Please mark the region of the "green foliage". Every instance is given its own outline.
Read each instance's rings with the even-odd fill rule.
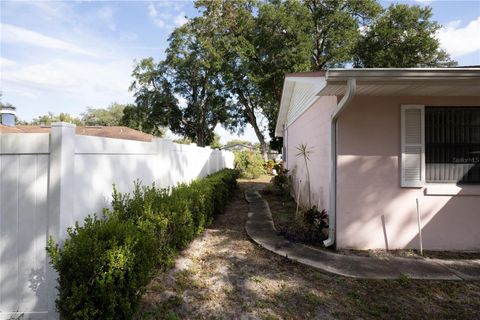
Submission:
[[[271,175],[273,174],[273,170],[276,164],[275,160],[270,159],[263,163],[264,170],[267,174]]]
[[[134,80],[130,88],[134,93],[136,100],[136,106],[129,107],[125,108],[122,123],[126,124],[128,123],[139,128],[143,131],[155,131],[157,127],[168,126],[173,132],[178,133],[182,119],[182,112],[180,108],[178,99],[174,95],[174,89],[172,83],[167,77],[168,68],[163,61],[157,63],[151,58],[146,58],[137,63],[132,73]]]
[[[275,136],[275,129],[285,74],[312,70],[311,58],[313,47],[312,35],[314,34],[312,23],[308,9],[302,2],[293,0],[273,1],[259,4],[254,44],[257,49],[257,55],[252,72],[261,98],[261,113],[267,119],[270,142],[270,148],[280,152],[282,145],[282,139]]]
[[[107,109],[101,108],[87,108],[86,112],[82,114],[82,121],[85,125],[90,126],[117,126],[121,125],[121,121],[124,114],[124,110],[127,105],[123,105],[118,103],[112,103]]]
[[[179,138],[181,139],[176,139],[172,141],[175,143],[180,144],[184,144],[188,145],[192,143],[192,140],[189,138]]]
[[[354,58],[356,45],[360,34],[360,30],[371,23],[372,19],[376,17],[381,11],[381,5],[375,0],[305,0],[304,3],[308,7],[313,24],[312,33],[313,40],[312,65],[313,70],[327,69],[333,67],[342,67],[345,63],[350,61]]]
[[[287,172],[289,171],[285,169],[284,171],[283,167],[283,163],[280,159],[280,161],[276,163],[275,164],[273,169],[276,171],[277,175],[285,171]]]
[[[214,133],[212,140],[210,143],[210,147],[214,149],[221,149],[223,146],[220,141],[221,138],[219,134]]]
[[[244,150],[235,152],[235,167],[239,172],[241,177],[249,179],[254,179],[259,177],[265,173],[263,166],[264,161],[260,153],[249,150]]]
[[[152,228],[145,226],[137,227],[133,221],[123,221],[110,212],[105,211],[103,219],[98,219],[94,216],[86,218],[83,226],[78,225],[68,230],[69,239],[65,241],[64,247],[60,248],[50,239],[48,249],[53,265],[59,274],[59,294],[57,302],[58,311],[64,319],[128,319],[132,317],[140,297],[143,292],[139,289],[144,288],[149,283],[151,271],[155,264],[155,240]]]
[[[280,166],[276,165],[277,175],[273,177],[273,184],[285,195],[289,195],[290,193],[291,182],[288,173],[289,172],[287,169],[283,169],[281,165]]]
[[[40,116],[36,118],[35,118],[29,123],[32,125],[50,125],[55,122],[65,122],[72,123],[76,125],[83,125],[83,123],[81,119],[77,118],[66,113],[61,113],[57,115],[51,112],[50,112],[46,115]]]
[[[123,115],[120,121],[120,125],[126,126],[130,128],[154,135],[158,137],[164,137],[166,131],[162,122],[157,119],[151,114],[152,110],[145,106],[140,106],[132,104],[127,104],[123,111]]]
[[[83,226],[78,225],[68,230],[69,237],[61,248],[51,238],[47,248],[53,266],[59,275],[59,294],[56,305],[62,319],[131,319],[137,310],[139,300],[151,278],[155,269],[168,267],[172,258],[178,250],[185,247],[212,219],[214,215],[221,212],[231,196],[236,185],[237,171],[227,169],[203,179],[196,180],[189,185],[181,185],[172,189],[160,189],[154,186],[142,186],[137,182],[132,194],[123,194],[114,189],[112,205],[112,210],[105,210],[102,219],[88,216],[85,220]]]
[[[303,216],[305,223],[311,227],[312,228],[316,229],[318,233],[322,234],[322,231],[327,228],[328,228],[328,216],[325,209],[321,210],[320,212],[316,206],[313,207],[303,212]]]
[[[446,52],[439,49],[439,43],[435,35],[439,25],[431,20],[431,9],[405,5],[393,5],[385,11],[377,0],[272,0],[268,1],[252,0],[197,0],[194,5],[198,10],[198,15],[172,33],[165,61],[155,64],[151,58],[142,60],[135,69],[133,75],[136,81],[132,84],[139,107],[147,108],[149,116],[169,127],[174,132],[191,139],[201,146],[207,145],[212,141],[214,125],[219,124],[232,131],[242,132],[248,123],[252,126],[260,144],[260,151],[265,158],[267,151],[264,130],[260,124],[262,119],[266,117],[271,149],[281,151],[282,139],[274,136],[285,74],[339,67],[352,63],[357,67],[386,67],[451,66],[455,65]],[[174,99],[173,92],[187,101],[186,105],[181,105]]]
[[[380,15],[370,27],[366,28],[366,32],[361,37],[357,49],[357,56],[355,60],[355,66],[359,67],[374,68],[372,67],[393,68],[400,67],[404,68],[413,67],[451,67],[456,65],[455,61],[451,60],[449,56],[444,50],[440,49],[440,45],[439,41],[436,37],[436,33],[441,26],[437,22],[431,21],[432,11],[430,7],[412,6],[401,4],[392,4],[384,13]]]
[[[302,71],[308,70],[309,62],[309,50],[304,50],[304,44],[310,45],[309,36],[303,27],[308,20],[303,19],[308,12],[299,1],[292,1],[265,3],[258,1],[247,0],[215,1],[201,0],[196,2],[196,7],[201,10],[202,16],[192,19],[192,26],[200,30],[207,30],[215,36],[218,40],[212,43],[217,54],[221,56],[221,67],[219,75],[232,100],[236,107],[231,114],[230,125],[242,133],[247,123],[252,126],[260,144],[260,151],[266,160],[267,144],[257,115],[269,116],[271,110],[277,106],[278,100],[270,98],[271,88],[264,89],[273,83],[280,93],[286,67],[289,72],[293,71],[291,65],[295,65],[305,62]],[[276,82],[272,82],[272,76],[276,78]],[[304,39],[299,39],[300,34]],[[284,36],[288,31],[288,37]]]
[[[137,64],[132,75],[135,80],[130,89],[135,91],[136,102],[139,106],[148,110],[148,117],[154,122],[168,127],[173,132],[186,138],[190,138],[200,146],[209,145],[213,140],[214,136],[213,132],[217,124],[222,123],[226,128],[230,119],[229,114],[233,108],[231,101],[219,76],[222,60],[216,49],[219,45],[214,45],[216,38],[209,30],[195,26],[190,22],[174,30],[171,34],[165,60],[155,63],[152,58],[144,59]],[[180,98],[184,99],[185,103],[181,103]]]

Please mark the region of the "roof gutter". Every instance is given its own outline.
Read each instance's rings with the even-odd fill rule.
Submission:
[[[336,148],[337,140],[337,121],[339,116],[346,108],[349,105],[356,93],[356,78],[349,78],[347,81],[346,93],[336,107],[331,117],[331,166],[330,189],[330,200],[329,221],[329,227],[328,238],[323,242],[326,247],[332,246],[335,242],[336,220],[336,200],[337,178],[337,152]]]
[[[330,69],[327,74],[327,79],[330,83],[347,81],[348,79],[355,78],[359,81],[378,81],[382,83],[393,81],[447,81],[470,80],[479,79],[479,74],[480,68],[413,68],[405,69],[383,68],[372,69]]]

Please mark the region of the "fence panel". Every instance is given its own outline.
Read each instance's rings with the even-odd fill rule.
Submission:
[[[19,136],[8,137],[3,134],[1,138],[0,161],[0,319],[15,318],[25,312],[24,318],[46,319],[48,314],[48,303],[47,292],[49,284],[47,258],[45,249],[47,242],[48,219],[47,204],[49,155],[48,154],[48,135],[37,135],[27,136],[19,140]]]
[[[168,187],[202,177],[227,167],[233,168],[233,153],[188,145],[175,144],[166,139],[155,139],[151,142],[145,142],[88,136],[75,135],[75,126],[63,123],[54,123],[51,134],[0,134],[0,320],[15,318],[23,314],[23,319],[50,319],[58,317],[54,310],[54,303],[56,296],[56,275],[48,263],[45,249],[48,237],[52,236],[61,243],[65,239],[67,227],[73,226],[76,221],[82,222],[88,214],[101,213],[102,208],[110,206],[113,183],[122,192],[132,192],[134,181],[138,179],[144,184],[154,183],[161,187]]]

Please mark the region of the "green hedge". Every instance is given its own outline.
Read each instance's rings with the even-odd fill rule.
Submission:
[[[194,239],[213,218],[215,214],[223,211],[236,186],[237,171],[226,169],[205,178],[194,181],[189,185],[180,185],[172,189],[160,189],[154,186],[141,186],[137,181],[133,194],[123,194],[113,190],[112,210],[105,210],[101,219],[89,216],[85,220],[83,226],[78,225],[68,230],[69,237],[61,248],[51,239],[47,249],[53,265],[59,275],[59,294],[56,305],[62,319],[131,319],[135,313],[140,299],[155,270],[168,267],[176,253]]]

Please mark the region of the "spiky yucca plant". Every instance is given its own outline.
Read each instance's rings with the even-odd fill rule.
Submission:
[[[310,179],[308,163],[310,160],[310,156],[313,152],[313,148],[309,147],[306,143],[301,143],[296,149],[298,150],[297,155],[296,153],[297,158],[303,158],[304,160],[307,173],[307,183],[308,191],[309,209],[312,208],[311,199],[311,194]]]

